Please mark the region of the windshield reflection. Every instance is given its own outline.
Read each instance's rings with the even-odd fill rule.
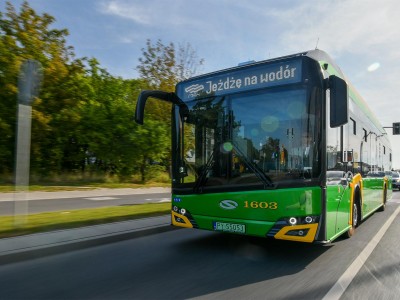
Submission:
[[[188,176],[183,180],[186,185],[198,190],[204,187],[228,185],[262,185],[266,188],[276,187],[277,183],[299,181],[319,176],[320,168],[318,162],[319,149],[318,134],[319,110],[316,106],[315,96],[307,95],[307,89],[280,90],[282,91],[256,93],[199,100],[189,103],[189,112],[184,121],[184,155],[183,159],[188,169]]]

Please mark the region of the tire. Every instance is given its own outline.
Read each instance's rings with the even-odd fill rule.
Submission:
[[[385,186],[385,188],[383,198],[383,202],[382,206],[377,210],[381,212],[384,211],[385,211],[387,198],[387,190]]]
[[[346,233],[346,236],[349,238],[355,234],[355,230],[357,226],[358,228],[360,218],[359,213],[360,213],[359,206],[357,202],[355,202],[353,203],[352,212],[352,225]]]

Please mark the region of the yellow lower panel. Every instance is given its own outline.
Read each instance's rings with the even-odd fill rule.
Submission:
[[[188,219],[188,218],[180,214],[176,213],[173,211],[171,212],[172,216],[172,225],[180,227],[191,228],[193,228],[193,226],[189,220]],[[182,222],[179,222],[175,219],[179,218]]]
[[[314,241],[318,226],[318,224],[305,224],[307,225],[303,225],[287,226],[282,228],[274,237],[274,238],[278,239],[296,241],[302,242],[306,242],[310,243]],[[299,230],[307,230],[308,228],[308,230],[307,234],[303,236],[298,236],[288,235],[286,234],[290,231]]]

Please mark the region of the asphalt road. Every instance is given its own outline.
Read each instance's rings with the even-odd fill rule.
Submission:
[[[340,239],[330,245],[314,245],[265,240],[191,229],[182,229],[69,252],[1,266],[0,271],[0,299],[6,299],[225,299],[322,299],[338,282],[339,278],[352,279],[347,286],[340,282],[345,288],[339,299],[400,299],[400,246],[399,242],[400,222],[400,193],[394,193],[394,199],[388,203],[386,211],[376,213],[363,222],[351,239]],[[370,249],[370,255],[364,251]]]
[[[27,201],[28,212],[31,214],[45,212],[79,209],[104,207],[109,206],[117,206],[132,205],[146,203],[150,203],[171,202],[171,193],[150,193],[148,194],[111,195],[101,196],[88,195],[83,197],[82,196],[78,196],[63,198],[58,198],[37,200],[31,200]],[[5,201],[0,201],[0,215],[10,215],[14,214],[14,201],[10,200]]]

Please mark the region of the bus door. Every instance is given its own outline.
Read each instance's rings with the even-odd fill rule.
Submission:
[[[327,235],[328,239],[345,229],[348,225],[350,214],[350,200],[351,190],[349,186],[351,178],[350,174],[343,171],[328,171],[327,174]]]

